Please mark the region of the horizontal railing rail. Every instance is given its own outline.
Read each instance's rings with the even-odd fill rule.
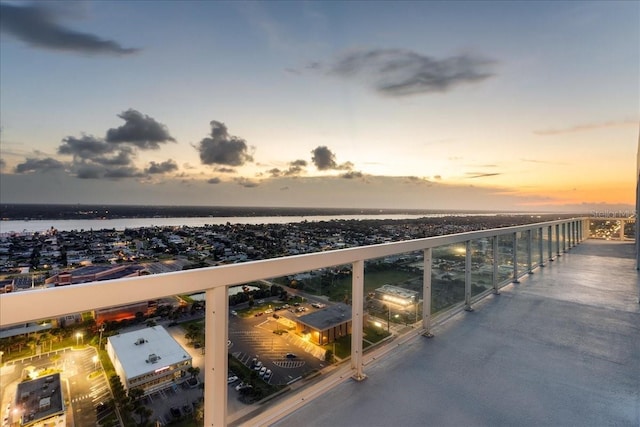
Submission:
[[[69,314],[177,295],[201,292],[211,288],[239,285],[254,281],[282,276],[339,265],[350,264],[359,260],[365,260],[464,242],[471,240],[507,235],[519,232],[567,223],[567,219],[533,224],[467,232],[402,241],[277,258],[152,275],[33,290],[4,294],[0,295],[0,327]],[[578,218],[574,220],[582,220],[586,218]]]
[[[426,334],[430,333],[431,321],[431,274],[432,250],[441,246],[466,243],[465,280],[465,307],[469,308],[472,301],[470,278],[471,270],[471,242],[480,239],[493,239],[493,289],[496,293],[504,282],[497,279],[497,259],[498,240],[505,236],[512,240],[513,281],[564,252],[589,236],[589,218],[572,218],[524,225],[468,232],[292,256],[154,275],[18,292],[0,295],[0,327],[4,327],[104,308],[163,298],[181,294],[190,294],[204,291],[206,296],[205,328],[207,335],[207,351],[204,357],[205,397],[205,426],[223,426],[227,424],[227,347],[229,302],[227,287],[330,267],[350,264],[352,271],[352,304],[351,370],[355,379],[364,379],[362,339],[364,295],[364,261],[421,250],[424,254],[422,325]],[[517,241],[519,233],[527,233],[526,268],[522,268]]]

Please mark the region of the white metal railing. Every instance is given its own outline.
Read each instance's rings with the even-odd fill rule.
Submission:
[[[514,282],[537,266],[542,266],[589,236],[589,218],[569,219],[411,240],[221,266],[139,277],[12,293],[0,295],[0,327],[8,326],[103,308],[204,291],[206,296],[205,329],[207,333],[207,351],[204,358],[205,410],[204,426],[227,426],[227,389],[228,287],[264,279],[275,278],[328,267],[352,264],[352,349],[350,370],[354,379],[364,379],[362,337],[363,333],[364,279],[364,263],[368,260],[415,251],[424,251],[422,326],[424,334],[430,334],[432,322],[431,297],[431,274],[432,250],[440,246],[461,243],[466,245],[464,308],[470,309],[473,301],[471,291],[471,241],[491,238],[493,243],[493,281],[491,291],[496,292],[507,282]],[[513,239],[513,271],[509,280],[499,282],[497,254],[499,237]],[[518,237],[522,232],[527,235],[526,268],[519,268]]]

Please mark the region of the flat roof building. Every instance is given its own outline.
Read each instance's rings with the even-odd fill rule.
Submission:
[[[66,426],[66,420],[65,409],[60,380],[60,374],[56,373],[51,375],[24,382],[18,384],[15,399],[14,408],[9,416],[13,418],[9,419],[10,425],[19,425],[23,427],[38,426]]]
[[[387,284],[375,289],[375,298],[385,303],[397,308],[406,308],[414,304],[418,301],[418,292]]]
[[[156,326],[109,337],[107,341],[107,352],[125,389],[138,388],[142,389],[146,395],[179,383],[187,379],[187,371],[192,365],[192,358],[168,332],[161,326]]]
[[[309,334],[310,341],[316,344],[321,345],[329,344],[338,338],[347,335],[351,333],[351,324],[352,310],[350,306],[343,303],[337,303],[320,310],[301,316],[295,319],[296,323],[296,331],[303,335]]]

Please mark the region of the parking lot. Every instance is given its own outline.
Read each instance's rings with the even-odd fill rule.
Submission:
[[[282,318],[274,319],[272,315],[244,318],[231,315],[229,322],[230,353],[248,367],[251,367],[251,362],[255,357],[274,373],[268,383],[276,385],[281,385],[290,383],[317,369],[323,368],[327,364],[317,357],[323,352],[316,346],[307,342],[291,332],[281,333],[290,327],[287,319]],[[297,355],[296,359],[289,359],[285,356],[289,353]]]

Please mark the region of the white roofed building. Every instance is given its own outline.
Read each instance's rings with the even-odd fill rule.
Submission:
[[[192,365],[192,358],[168,332],[161,326],[156,326],[114,336],[108,338],[106,349],[116,371],[120,378],[125,389],[138,388],[142,389],[146,395],[178,383],[188,379],[187,371]]]

